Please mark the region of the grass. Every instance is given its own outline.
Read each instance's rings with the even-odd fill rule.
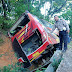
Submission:
[[[69,50],[72,46],[72,40],[68,45]]]
[[[2,34],[6,36],[7,35],[7,31],[0,29],[0,46],[4,41],[1,36],[2,36]]]
[[[0,68],[0,72],[31,72],[26,68],[22,67],[21,64],[17,63],[16,62],[14,66],[13,64],[11,65],[5,66],[2,68]]]
[[[4,42],[2,38],[0,38],[0,45]]]
[[[7,35],[7,30],[0,29],[0,30],[3,35]]]

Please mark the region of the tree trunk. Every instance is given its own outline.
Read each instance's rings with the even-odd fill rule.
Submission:
[[[29,8],[30,0],[28,0],[28,11],[30,11],[30,6]]]
[[[6,6],[4,0],[2,0],[2,4],[4,11],[4,17],[6,17]]]

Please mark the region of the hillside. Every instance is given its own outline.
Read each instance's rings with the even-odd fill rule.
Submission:
[[[10,64],[15,64],[13,63],[17,62],[17,57],[16,59],[15,54],[12,48],[12,46],[11,42],[9,38],[1,34],[0,36],[3,40],[4,41],[1,45],[0,43],[0,67],[6,66]]]
[[[0,45],[0,68],[4,67],[5,66],[9,66],[7,65],[11,64],[9,65],[14,64],[18,61],[13,50],[12,45],[12,44],[9,38],[2,34],[0,36],[2,38],[4,42],[1,44]],[[56,72],[72,72],[72,64],[71,66],[72,62],[72,40],[71,43],[68,44],[68,51],[67,49],[66,53],[63,54],[63,59],[60,64]]]

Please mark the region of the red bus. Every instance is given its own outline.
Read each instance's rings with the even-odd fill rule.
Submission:
[[[12,43],[15,43],[15,44],[14,44],[13,44],[16,51],[17,53],[18,51],[18,53],[21,54],[23,52],[20,52],[20,53],[19,52],[19,47],[16,47],[19,45],[15,45],[17,44],[14,42],[15,40],[15,38],[21,47],[21,50],[20,51],[22,51],[24,52],[28,60],[31,62],[34,60],[35,60],[40,57],[43,52],[50,46],[54,46],[52,45],[59,43],[59,39],[55,34],[51,33],[47,27],[45,26],[44,22],[37,17],[28,12],[29,13],[23,13],[22,15],[15,23],[8,33],[8,34],[11,39]],[[22,57],[24,61],[25,61],[23,57],[23,56],[24,55],[18,55],[19,59],[22,59]]]

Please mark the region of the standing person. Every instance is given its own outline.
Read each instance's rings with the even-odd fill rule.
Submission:
[[[62,50],[62,45],[64,41],[64,48],[63,52],[65,52],[67,49],[67,42],[68,36],[67,38],[69,31],[69,26],[68,25],[64,20],[60,19],[59,18],[56,14],[54,17],[55,21],[56,21],[52,30],[52,32],[57,28],[59,31],[59,35],[60,41],[59,46],[59,50]]]

